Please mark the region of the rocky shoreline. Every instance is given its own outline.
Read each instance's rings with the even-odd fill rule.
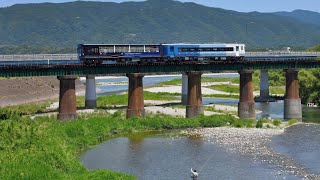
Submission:
[[[254,162],[260,162],[272,165],[277,166],[274,170],[278,176],[282,176],[282,174],[291,174],[297,176],[297,178],[310,179],[320,179],[320,175],[315,175],[308,172],[302,167],[298,166],[292,159],[283,156],[277,153],[269,146],[273,136],[278,135],[285,133],[286,129],[273,129],[239,128],[219,127],[217,128],[208,128],[194,129],[182,130],[181,133],[190,136],[198,136],[202,137],[206,141],[214,143],[224,148],[231,153],[239,153],[244,155],[248,155],[252,158]]]

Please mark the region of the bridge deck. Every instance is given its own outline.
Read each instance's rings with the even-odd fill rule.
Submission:
[[[213,71],[219,71],[230,70],[234,71],[248,69],[256,70],[267,69],[289,69],[312,68],[320,68],[320,60],[311,60],[307,61],[303,60],[293,60],[291,61],[237,61],[213,62],[204,64],[191,62],[183,63],[184,64],[178,63],[163,63],[141,64],[134,63],[130,64],[118,64],[120,65],[110,64],[98,66],[84,66],[80,64],[64,65],[46,65],[24,66],[4,66],[0,67],[0,77],[14,77],[37,76],[53,76],[76,75],[85,75],[92,74],[103,75],[114,74],[137,73],[166,73],[175,72],[204,71],[210,72]]]
[[[216,61],[204,63],[205,62],[190,62],[186,61],[183,63],[155,63],[141,64],[137,63],[119,64],[104,64],[100,66],[83,66],[78,59],[76,54],[43,54],[21,55],[0,55],[0,76],[3,77],[39,76],[60,76],[67,75],[106,74],[141,73],[161,73],[176,72],[199,71],[220,71],[224,70],[261,69],[279,69],[302,68],[320,68],[320,62],[318,58],[320,57],[320,52],[246,52],[246,56],[244,61]]]

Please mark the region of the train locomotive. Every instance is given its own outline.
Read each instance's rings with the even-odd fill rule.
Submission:
[[[113,63],[130,63],[135,62],[139,63],[162,62],[171,62],[194,61],[210,62],[211,61],[236,61],[243,60],[245,55],[245,44],[79,44],[77,50],[80,61],[85,65],[97,65],[101,64],[105,61]]]

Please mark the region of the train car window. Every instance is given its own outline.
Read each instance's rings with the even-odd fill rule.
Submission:
[[[130,48],[130,52],[144,52],[144,46],[139,45],[141,46],[137,46],[131,45]],[[151,51],[148,51],[146,48],[146,52],[149,52]]]
[[[236,51],[239,51],[239,46],[236,46]]]
[[[244,46],[241,46],[241,51],[245,50],[244,49]]]
[[[186,48],[179,48],[179,52],[187,52],[189,50]]]
[[[160,52],[160,47],[158,46],[145,46],[146,52]]]
[[[178,51],[181,52],[207,52],[222,51],[234,51],[234,48],[232,47],[223,47],[221,48],[179,48]],[[238,49],[239,51],[239,46]]]
[[[99,51],[99,47],[85,47],[84,50],[86,52],[83,52],[87,55],[99,55],[100,54]]]
[[[174,47],[172,46],[170,46],[170,51],[173,52],[174,51]]]
[[[100,54],[104,55],[108,53],[113,53],[114,51],[114,46],[110,46],[112,45],[108,46],[100,46],[99,49]]]
[[[119,46],[115,46],[115,52],[118,53],[129,52],[129,45],[117,45]]]

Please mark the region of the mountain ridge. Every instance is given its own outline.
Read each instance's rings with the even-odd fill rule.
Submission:
[[[28,53],[28,49],[33,52],[42,49],[46,52],[55,51],[64,52],[75,51],[77,43],[176,43],[180,42],[201,43],[219,42],[230,43],[244,43],[251,47],[280,47],[284,46],[305,47],[310,47],[320,42],[320,34],[318,30],[320,25],[295,19],[279,13],[265,13],[253,12],[245,13],[218,8],[208,7],[190,2],[182,2],[170,0],[150,0],[143,2],[124,2],[120,3],[108,2],[87,2],[81,1],[61,3],[18,4],[5,8],[0,8],[0,54],[9,53],[20,48],[23,53]]]

